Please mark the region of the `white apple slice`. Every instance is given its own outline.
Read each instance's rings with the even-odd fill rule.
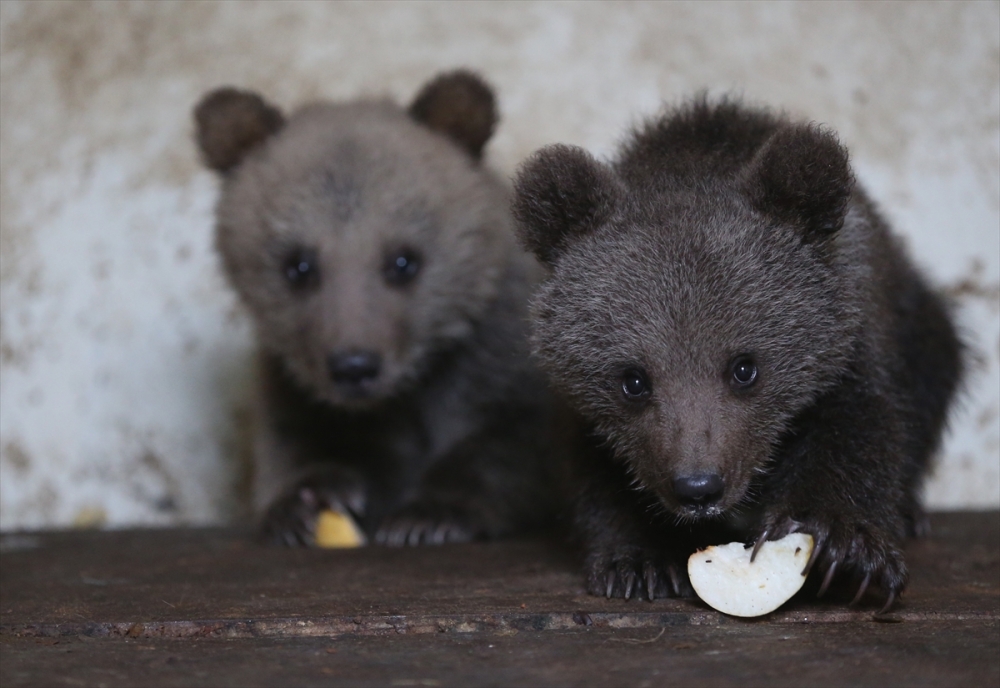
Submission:
[[[779,540],[764,542],[751,564],[752,548],[746,548],[739,542],[709,547],[691,555],[688,562],[688,572],[692,586],[700,598],[711,607],[726,614],[742,617],[756,617],[772,612],[786,602],[802,587],[806,578],[802,572],[812,552],[814,544],[812,536],[804,533],[792,533]]]

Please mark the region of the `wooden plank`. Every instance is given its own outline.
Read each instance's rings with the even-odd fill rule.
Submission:
[[[0,634],[259,637],[263,636],[369,634],[405,629],[409,632],[465,631],[510,628],[518,630],[570,629],[588,617],[592,624],[628,627],[733,623],[695,600],[606,600],[585,594],[574,553],[557,542],[546,540],[460,545],[418,549],[296,550],[262,547],[235,530],[189,530],[49,533],[8,542],[0,564]],[[911,543],[907,554],[913,582],[891,617],[905,620],[995,618],[1000,614],[1000,517],[992,513],[937,515],[932,537]],[[834,622],[868,618],[877,600],[858,610],[845,609],[843,594],[819,602],[807,592],[769,618],[773,622]]]
[[[932,536],[908,546],[912,582],[897,609],[874,622],[877,598],[855,611],[843,606],[850,589],[818,601],[808,591],[765,619],[747,621],[722,616],[695,600],[620,601],[585,595],[575,554],[556,540],[546,539],[401,550],[370,548],[347,551],[304,551],[259,547],[238,531],[216,529],[28,534],[6,534],[0,540],[0,682],[4,685],[243,685],[336,683],[346,685],[492,685],[518,683],[557,685],[647,685],[814,684],[1000,685],[1000,513],[934,514]]]
[[[804,623],[750,623],[714,626],[669,626],[658,629],[588,628],[568,631],[399,634],[329,638],[179,639],[151,638],[95,639],[83,637],[0,639],[0,682],[6,688],[18,686],[269,686],[277,685],[404,686],[735,686],[762,685],[785,686],[996,686],[1000,681],[997,621],[808,624]]]

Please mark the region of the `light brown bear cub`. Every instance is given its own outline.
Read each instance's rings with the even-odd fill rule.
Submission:
[[[217,208],[217,244],[229,278],[254,317],[262,355],[262,384],[255,450],[255,500],[267,538],[292,545],[312,544],[317,514],[326,507],[351,512],[374,541],[392,545],[449,542],[494,537],[538,524],[554,507],[543,457],[549,455],[551,409],[545,384],[528,359],[526,303],[539,267],[517,247],[509,221],[507,188],[479,162],[498,118],[491,89],[474,74],[457,70],[428,82],[407,110],[387,100],[310,104],[287,117],[256,94],[225,88],[208,93],[195,109],[198,142],[206,164],[221,174],[222,188]]]

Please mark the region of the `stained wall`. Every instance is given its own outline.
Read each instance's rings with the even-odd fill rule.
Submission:
[[[245,499],[247,409],[251,380],[252,330],[246,315],[225,283],[212,247],[212,208],[218,182],[198,164],[189,110],[204,91],[225,83],[258,90],[286,109],[313,99],[387,95],[405,101],[436,71],[467,65],[480,71],[498,90],[503,122],[486,152],[490,163],[509,175],[521,159],[541,145],[560,140],[609,156],[628,125],[695,91],[733,92],[833,126],[850,148],[859,176],[903,234],[917,260],[956,301],[960,321],[974,353],[973,371],[926,495],[932,508],[1000,507],[1000,2],[898,3],[592,3],[50,2],[0,3],[0,526],[4,529],[96,524],[220,523],[238,517]]]

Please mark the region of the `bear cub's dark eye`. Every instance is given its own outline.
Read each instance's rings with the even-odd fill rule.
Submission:
[[[756,382],[758,375],[758,370],[756,364],[750,356],[743,355],[736,358],[732,363],[730,367],[730,383],[734,389],[744,389],[750,387]]]
[[[283,264],[282,271],[289,284],[296,290],[314,286],[319,282],[318,258],[315,250],[309,248],[299,247],[290,251]]]
[[[637,401],[648,397],[651,391],[651,387],[647,377],[643,370],[636,368],[630,368],[623,373],[621,379],[622,391],[626,399],[630,401]]]
[[[391,285],[404,285],[413,280],[419,272],[421,265],[421,259],[417,252],[408,248],[403,248],[387,253],[383,269],[385,280]]]

